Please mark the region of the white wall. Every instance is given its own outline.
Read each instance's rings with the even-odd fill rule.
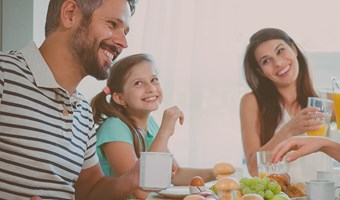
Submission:
[[[2,0],[0,0],[0,12],[1,10],[0,15],[0,51],[2,51],[2,27],[3,23],[2,22],[2,16],[3,18],[2,14],[3,16],[2,7]]]
[[[49,1],[47,0],[2,0],[3,4],[2,15],[3,19],[1,35],[3,51],[20,49],[24,46],[30,41],[34,40],[38,46],[40,46],[45,37],[44,36],[45,16],[46,18],[47,9]]]
[[[50,2],[47,0],[33,0],[34,4],[33,5],[33,39],[39,47],[41,45],[45,37],[44,30],[46,18],[48,3]]]
[[[2,51],[21,49],[20,48],[26,45],[28,41],[32,40],[33,36],[33,0],[3,0],[3,7],[2,11],[3,16],[2,33]]]

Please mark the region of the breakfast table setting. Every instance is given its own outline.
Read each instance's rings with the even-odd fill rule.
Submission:
[[[291,178],[287,173],[275,170],[279,173],[272,173],[257,177],[235,175],[235,169],[230,163],[217,163],[213,169],[216,175],[217,175],[216,180],[205,183],[201,177],[197,176],[193,177],[189,186],[179,186],[171,185],[168,178],[166,182],[170,185],[165,185],[161,188],[156,188],[160,185],[148,185],[147,179],[143,178],[146,182],[142,185],[150,192],[147,198],[149,200],[308,200],[338,200],[340,195],[340,168],[334,168],[330,170],[320,170],[316,171],[317,175],[317,179],[306,180],[304,184],[294,184],[290,182]],[[151,184],[155,184],[161,176],[157,176]],[[309,196],[317,196],[317,198],[306,198]],[[224,172],[221,168],[228,168]],[[279,167],[273,169],[281,169],[280,165]],[[141,167],[145,168],[146,166]]]

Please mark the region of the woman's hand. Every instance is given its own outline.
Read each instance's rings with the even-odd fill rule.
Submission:
[[[313,107],[308,107],[303,109],[296,115],[297,116],[292,117],[290,121],[282,127],[282,129],[286,129],[285,133],[286,133],[288,137],[291,136],[297,135],[310,131],[312,131],[320,129],[323,123],[324,122],[316,120],[314,119],[320,118],[324,118],[324,114],[323,113],[319,113],[319,108]]]
[[[174,133],[176,121],[179,120],[180,124],[182,125],[184,121],[184,116],[182,111],[176,106],[169,108],[164,111],[163,116],[162,122],[160,128],[161,131],[162,129],[162,132],[170,134],[169,136],[170,136]]]
[[[288,163],[289,162],[293,161],[301,157],[320,150],[324,145],[324,141],[322,141],[326,139],[324,137],[312,136],[311,137],[305,136],[297,136],[293,137],[288,138],[290,139],[285,140],[277,145],[273,150],[272,161],[275,163],[283,159],[283,158],[287,153],[287,155],[285,159]],[[294,152],[288,153],[288,152],[292,150],[296,150]]]

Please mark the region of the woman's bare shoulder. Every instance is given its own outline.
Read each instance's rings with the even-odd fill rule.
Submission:
[[[253,92],[249,92],[249,93],[244,94],[241,99],[241,106],[244,105],[257,105],[257,101],[255,96]]]

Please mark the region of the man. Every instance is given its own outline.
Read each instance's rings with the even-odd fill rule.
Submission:
[[[48,9],[45,31],[46,38],[39,50],[33,42],[19,51],[13,51],[7,54],[0,53],[0,199],[38,199],[37,195],[42,199],[125,199],[134,189],[138,188],[138,181],[139,171],[138,164],[124,176],[118,178],[104,177],[100,168],[95,151],[96,147],[96,139],[91,110],[89,104],[76,90],[77,85],[85,76],[90,75],[98,79],[105,79],[113,62],[123,49],[127,47],[126,35],[129,30],[129,24],[136,3],[132,0],[51,0]]]

